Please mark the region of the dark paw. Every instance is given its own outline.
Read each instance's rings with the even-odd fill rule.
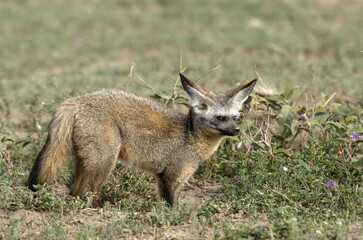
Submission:
[[[104,205],[102,200],[100,199],[94,198],[92,203],[91,206],[93,208],[102,208],[103,206]]]

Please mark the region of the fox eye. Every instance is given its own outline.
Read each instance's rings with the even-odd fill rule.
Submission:
[[[225,121],[226,119],[226,117],[224,116],[216,116],[216,119],[219,121]]]
[[[238,119],[238,117],[237,116],[233,116],[232,119],[232,120],[236,122]]]

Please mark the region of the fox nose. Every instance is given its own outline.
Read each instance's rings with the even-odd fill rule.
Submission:
[[[237,128],[236,126],[235,131],[237,134],[240,132],[240,128],[238,127]]]

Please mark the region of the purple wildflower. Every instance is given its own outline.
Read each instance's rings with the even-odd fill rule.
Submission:
[[[248,150],[250,152],[254,151],[254,149],[252,145],[249,145]]]
[[[352,141],[353,140],[354,141],[359,139],[360,137],[358,133],[354,132],[353,133],[349,135]]]
[[[242,142],[240,142],[242,141],[238,142],[236,148],[239,149],[241,148]]]
[[[299,117],[302,118],[308,119],[308,117],[306,113],[302,113],[304,114],[300,114]]]
[[[334,180],[330,179],[325,185],[326,188],[331,189],[336,189],[334,188],[338,185],[337,184]]]

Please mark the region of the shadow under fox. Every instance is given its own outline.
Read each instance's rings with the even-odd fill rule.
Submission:
[[[95,193],[94,207],[103,206],[100,197],[100,189],[113,169],[118,158],[134,166],[153,174],[156,180],[160,197],[165,199],[172,206],[177,204],[180,188],[196,170],[202,162],[208,158],[218,147],[223,137],[237,135],[240,130],[236,123],[239,116],[239,111],[254,87],[256,80],[237,87],[223,94],[216,94],[205,90],[180,74],[181,81],[184,89],[189,96],[189,114],[182,114],[163,107],[152,101],[126,92],[113,90],[103,90],[66,100],[56,108],[51,121],[46,141],[35,161],[28,179],[28,187],[35,192],[33,185],[49,182],[56,176],[57,169],[67,160],[70,154],[74,154],[75,164],[75,182],[71,190],[71,195],[82,197],[88,191]]]

